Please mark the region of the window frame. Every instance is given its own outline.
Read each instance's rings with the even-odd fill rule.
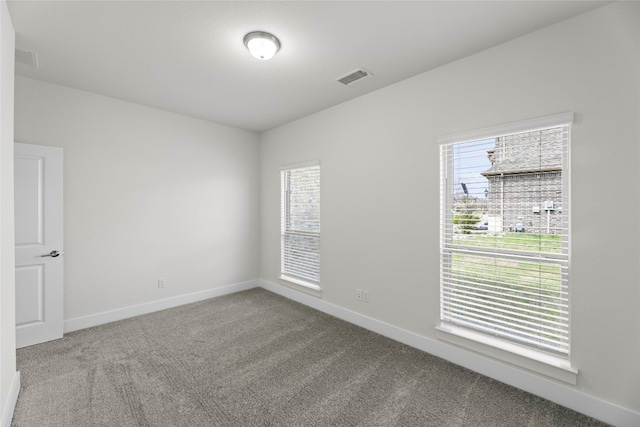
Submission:
[[[569,290],[569,311],[568,332],[569,347],[566,354],[545,350],[485,333],[444,320],[442,304],[440,310],[440,321],[436,328],[436,334],[439,339],[480,353],[572,384],[576,384],[578,372],[571,364],[570,350],[571,328],[571,294]],[[443,285],[445,281],[443,270],[445,268],[447,244],[451,246],[452,242],[447,243],[445,238],[447,227],[453,227],[453,220],[447,219],[446,210],[451,207],[451,197],[445,188],[446,177],[452,178],[453,171],[443,153],[444,147],[454,144],[499,137],[510,134],[520,133],[561,126],[569,126],[569,133],[566,150],[566,158],[563,163],[562,190],[570,204],[570,162],[571,130],[574,114],[569,112],[559,114],[442,136],[437,139],[440,151],[440,210],[440,252],[440,279],[439,283],[441,303],[443,296]],[[569,248],[570,230],[570,216],[567,211],[567,248],[566,259],[569,277],[571,268]]]
[[[278,278],[282,284],[313,295],[319,296],[321,292],[320,279],[320,245],[321,237],[320,226],[317,231],[299,231],[288,229],[290,214],[290,195],[285,180],[286,175],[294,170],[312,168],[318,172],[318,186],[317,190],[319,199],[321,190],[320,175],[320,160],[309,161],[281,166],[280,171],[281,188],[280,189],[281,204],[280,215],[281,222],[280,237],[280,274]],[[297,276],[289,270],[286,263],[287,257],[287,249],[285,243],[287,236],[293,235],[315,237],[318,241],[317,245],[318,249],[317,254],[318,260],[316,273],[318,280],[310,280],[307,278]],[[319,201],[317,216],[320,221],[320,203]]]

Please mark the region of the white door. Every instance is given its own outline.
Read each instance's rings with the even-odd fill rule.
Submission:
[[[57,339],[63,337],[63,185],[63,152],[62,148],[16,143],[14,152],[16,269],[16,344],[17,348]]]

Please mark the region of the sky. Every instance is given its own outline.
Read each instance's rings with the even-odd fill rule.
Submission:
[[[454,150],[454,194],[464,195],[463,189],[461,184],[465,183],[470,196],[473,196],[480,199],[486,199],[485,190],[488,186],[488,180],[480,174],[490,168],[491,164],[487,156],[487,151],[495,147],[495,138],[477,140],[456,144]]]

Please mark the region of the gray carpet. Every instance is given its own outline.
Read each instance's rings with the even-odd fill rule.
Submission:
[[[600,426],[604,424],[552,403],[324,314],[261,289],[255,289],[68,334],[60,340],[19,350],[17,356],[22,385],[12,425],[16,427],[47,426],[186,426],[529,426]]]

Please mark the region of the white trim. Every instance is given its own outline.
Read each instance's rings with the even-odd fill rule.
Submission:
[[[294,169],[307,168],[305,167],[319,166],[321,161],[317,160],[309,160],[311,161],[307,161],[290,164],[280,166],[280,171],[290,170]]]
[[[10,427],[14,413],[20,389],[20,371],[17,371],[14,375],[10,389],[8,394],[6,403],[4,406],[4,411],[2,415],[2,427]]]
[[[441,358],[512,386],[539,396],[589,416],[619,427],[637,427],[640,423],[640,413],[616,405],[586,394],[568,385],[560,383],[492,359],[437,340],[425,337],[338,306],[278,284],[260,279],[260,287],[328,314]]]
[[[66,320],[64,322],[64,332],[67,333],[124,319],[179,306],[220,296],[250,289],[257,287],[259,283],[258,279],[224,286],[212,288],[192,293],[180,295],[164,299],[94,314]]]
[[[524,132],[531,131],[543,128],[565,125],[573,123],[574,117],[574,112],[567,112],[558,114],[509,123],[478,129],[440,136],[436,140],[440,144],[444,144],[456,142],[465,142],[506,135],[516,132]]]
[[[494,358],[568,383],[573,385],[577,385],[578,370],[572,367],[569,360],[565,357],[561,357],[537,350],[485,334],[479,333],[469,329],[442,322],[436,329],[438,338],[459,346],[490,356]]]
[[[321,288],[319,284],[315,284],[310,282],[294,278],[283,274],[277,278],[282,282],[286,282],[281,284],[287,285],[291,285],[296,288],[301,287],[306,291],[311,291],[315,295],[321,295]]]

